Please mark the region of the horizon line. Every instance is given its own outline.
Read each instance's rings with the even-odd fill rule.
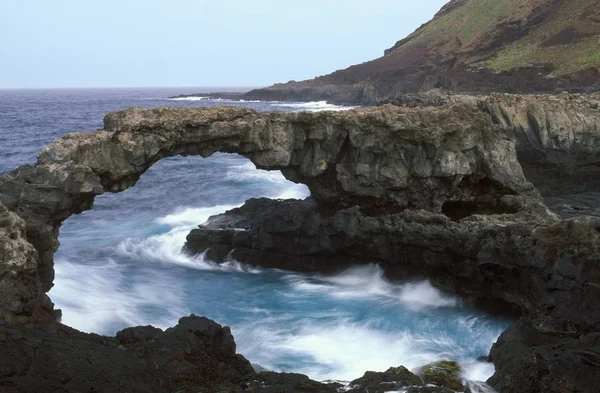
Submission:
[[[248,90],[266,87],[264,86],[216,86],[218,85],[210,86],[195,86],[189,85],[191,86],[95,86],[87,87],[89,86],[69,87],[0,87],[0,91],[5,90],[67,90],[98,89],[176,89],[180,88],[191,89],[197,88],[204,89],[248,89]]]

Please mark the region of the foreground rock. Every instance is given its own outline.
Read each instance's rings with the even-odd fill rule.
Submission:
[[[452,391],[464,391],[465,387],[463,384],[461,375],[462,371],[460,365],[455,361],[439,361],[421,367],[418,372],[424,383],[428,385],[434,385],[450,389]]]
[[[383,393],[389,391],[397,391],[411,387],[418,387],[424,385],[423,381],[417,376],[401,365],[400,367],[393,367],[384,372],[379,372],[367,371],[362,377],[350,382],[349,387],[352,388],[347,392],[356,393]]]
[[[180,319],[178,325],[165,331],[151,327],[140,327],[127,329],[118,333],[116,339],[79,332],[59,324],[56,334],[33,330],[18,330],[8,327],[0,327],[0,343],[2,347],[0,358],[0,391],[9,393],[80,392],[98,391],[132,393],[154,392],[221,391],[242,391],[243,382],[252,380],[254,372],[248,361],[235,353],[235,343],[228,328],[224,328],[209,319],[193,316]]]
[[[0,317],[4,328],[16,333],[7,334],[5,347],[14,352],[30,353],[18,336],[43,330],[52,346],[47,364],[59,366],[61,357],[86,360],[74,343],[73,352],[60,350],[62,326],[55,322],[57,312],[45,294],[53,285],[53,259],[61,223],[71,215],[92,208],[94,197],[105,192],[119,192],[133,185],[148,168],[163,157],[194,154],[208,156],[218,151],[241,154],[251,159],[259,168],[281,170],[288,179],[309,185],[312,200],[291,202],[258,201],[213,220],[209,225],[194,232],[187,246],[194,253],[208,249],[212,258],[222,260],[229,255],[250,263],[308,271],[330,271],[351,263],[379,262],[393,278],[425,273],[438,286],[498,311],[515,310],[525,315],[516,329],[536,334],[504,336],[491,355],[499,370],[493,382],[505,392],[521,392],[520,386],[551,392],[550,381],[566,381],[584,392],[595,384],[594,378],[572,379],[567,370],[574,368],[595,372],[598,366],[587,356],[571,356],[572,351],[584,351],[600,328],[598,222],[589,218],[563,221],[547,210],[537,190],[525,177],[512,142],[492,100],[487,107],[470,98],[441,105],[410,108],[389,105],[373,109],[317,113],[263,113],[236,108],[135,109],[107,114],[103,131],[67,134],[42,151],[35,166],[23,166],[0,177],[0,294]],[[132,364],[141,366],[167,390],[205,388],[209,391],[241,382],[248,364],[228,349],[223,352],[209,346],[199,351],[206,341],[189,333],[195,330],[216,332],[216,343],[226,342],[227,333],[205,322],[193,322],[189,329],[160,333],[150,328],[125,331],[117,338]],[[517,361],[505,354],[521,346],[529,351],[549,337],[560,337],[561,341],[546,351],[553,361],[535,363],[539,374],[512,373]],[[579,160],[593,134],[588,128],[574,131],[573,143],[556,146]],[[42,378],[53,373],[30,373],[37,351],[22,362],[17,371],[7,360],[5,379],[18,378]],[[258,386],[286,386],[290,389],[305,386],[302,380],[288,383],[260,380]],[[100,382],[91,367],[89,380],[72,377],[75,385],[88,387]],[[136,366],[130,379],[153,387]],[[115,352],[110,343],[97,351],[108,362]],[[167,347],[176,353],[175,360],[161,355]],[[532,127],[540,136],[553,127]],[[555,98],[539,97],[544,108]],[[99,365],[100,378],[106,378],[106,369]],[[569,119],[587,119],[587,112]],[[81,349],[96,342],[85,339]],[[544,373],[552,374],[554,379],[539,377]],[[514,113],[524,113],[518,104]],[[59,384],[69,379],[56,377]]]
[[[0,344],[2,348],[0,359],[0,393],[75,393],[96,391],[122,393],[214,392],[243,393],[335,393],[344,385],[332,383],[320,383],[300,374],[265,372],[256,373],[249,362],[235,351],[236,345],[229,329],[208,319],[192,315],[181,319],[177,325],[164,331],[150,326],[130,328],[118,332],[115,338],[82,333],[63,325],[57,325],[57,332],[45,332],[38,330],[22,330],[0,325]],[[357,393],[364,391],[384,393],[398,387],[418,387],[423,385],[420,378],[401,366],[392,368],[383,373],[369,372],[352,383],[355,387],[352,391]],[[430,391],[444,393],[444,389]]]

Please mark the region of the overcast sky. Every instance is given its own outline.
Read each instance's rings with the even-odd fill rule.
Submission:
[[[381,56],[384,50],[431,18],[447,0],[302,0],[211,0],[0,0],[0,88],[29,87],[133,87],[156,86],[261,86],[283,81],[307,79]]]

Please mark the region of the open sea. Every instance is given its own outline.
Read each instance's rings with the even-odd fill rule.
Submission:
[[[486,380],[493,372],[493,365],[474,361],[478,357],[487,355],[493,343],[511,321],[468,308],[458,298],[435,289],[427,281],[389,282],[376,265],[358,267],[332,276],[315,276],[283,271],[251,268],[235,263],[220,265],[181,253],[187,233],[209,217],[241,204],[253,197],[304,198],[310,195],[307,187],[287,181],[280,173],[257,170],[250,161],[237,155],[217,154],[209,158],[177,157],[162,160],[145,173],[136,186],[118,194],[97,196],[94,209],[68,219],[61,229],[59,250],[56,255],[56,280],[49,296],[63,312],[63,323],[83,331],[111,335],[125,327],[150,324],[163,328],[173,326],[180,317],[191,314],[206,316],[232,328],[239,352],[252,362],[272,370],[304,373],[317,380],[349,380],[360,377],[366,370],[383,371],[392,366],[403,365],[410,369],[441,359],[456,359],[465,365],[465,379]],[[173,95],[223,89],[172,89],[7,90],[0,90],[0,174],[26,163],[33,164],[40,149],[62,134],[74,131],[99,129],[105,112],[131,107],[190,106],[198,107],[220,105],[246,106],[259,110],[344,110],[326,103],[234,102],[196,98],[166,99]]]

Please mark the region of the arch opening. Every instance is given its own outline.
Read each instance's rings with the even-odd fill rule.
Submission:
[[[217,153],[210,157],[173,157],[162,160],[141,176],[140,181],[133,187],[118,194],[108,193],[96,197],[93,209],[66,220],[61,229],[60,247],[55,255],[55,285],[48,294],[62,312],[62,322],[86,332],[110,334],[129,326],[153,324],[164,328],[174,325],[179,318],[190,313],[185,301],[187,288],[178,286],[193,269],[210,274],[221,272],[238,272],[243,270],[239,265],[227,264],[219,266],[200,257],[193,257],[181,252],[187,234],[210,217],[241,205],[250,198],[264,197],[276,199],[303,199],[310,195],[306,186],[286,180],[279,171],[258,170],[251,161],[236,154]]]

